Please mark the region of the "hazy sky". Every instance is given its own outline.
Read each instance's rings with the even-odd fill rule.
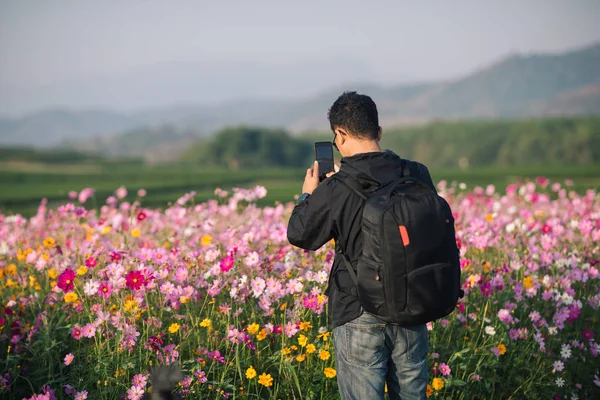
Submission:
[[[454,1],[296,1],[210,1],[158,0],[120,1],[100,0],[46,1],[0,0],[0,89],[0,114],[22,113],[56,105],[89,107],[95,105],[132,108],[194,100],[225,100],[236,97],[235,90],[225,91],[221,99],[208,94],[204,99],[194,99],[174,91],[161,101],[150,102],[146,99],[129,96],[120,103],[92,87],[76,92],[83,82],[97,81],[103,83],[147,73],[150,79],[177,71],[164,66],[204,66],[211,69],[211,81],[227,82],[227,74],[242,74],[235,66],[252,65],[257,71],[263,69],[265,76],[258,74],[263,95],[280,95],[289,88],[269,79],[272,71],[289,69],[298,64],[311,73],[303,75],[294,83],[308,94],[339,85],[349,80],[385,83],[446,79],[466,74],[514,52],[560,51],[600,41],[600,1],[554,0],[524,1]],[[248,96],[254,88],[249,87],[239,91],[239,96]],[[223,65],[233,66],[219,75]]]

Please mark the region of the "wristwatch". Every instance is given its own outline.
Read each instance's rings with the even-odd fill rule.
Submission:
[[[303,193],[298,199],[298,203],[296,204],[300,204],[301,203],[309,197],[311,195],[308,193]]]

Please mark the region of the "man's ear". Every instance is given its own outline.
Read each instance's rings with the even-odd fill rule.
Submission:
[[[378,128],[377,141],[380,141],[382,137],[382,129],[380,125]]]
[[[338,140],[340,145],[343,145],[348,138],[347,133],[340,129],[337,129],[337,134],[339,138]]]

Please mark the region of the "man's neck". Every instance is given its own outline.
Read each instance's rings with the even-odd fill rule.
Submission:
[[[353,156],[357,154],[376,152],[383,152],[378,142],[369,140],[370,141],[363,141],[354,143],[352,147],[350,148],[349,157]]]

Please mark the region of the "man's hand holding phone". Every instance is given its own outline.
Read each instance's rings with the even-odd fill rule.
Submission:
[[[319,164],[316,160],[312,167],[307,169],[305,178],[304,183],[302,189],[302,193],[312,194],[312,193],[318,186],[320,182],[319,177]],[[339,166],[336,164],[334,164],[334,170],[326,174],[327,178],[339,171]]]

